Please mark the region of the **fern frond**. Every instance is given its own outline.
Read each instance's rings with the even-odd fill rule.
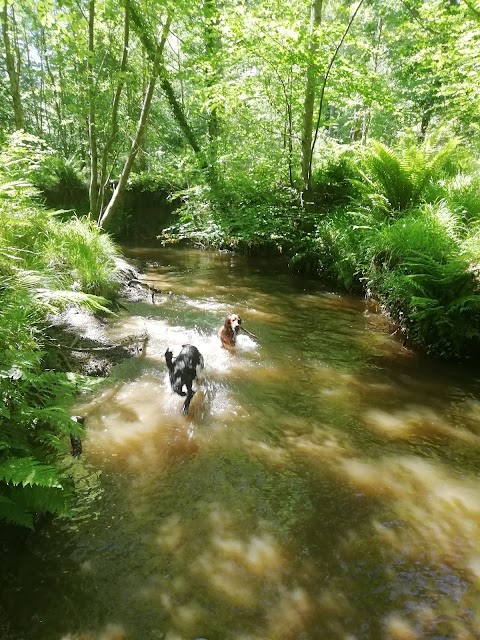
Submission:
[[[70,490],[63,487],[49,488],[38,486],[29,486],[18,490],[21,496],[20,503],[26,511],[34,513],[49,513],[67,516],[71,513],[71,501],[72,495]]]
[[[52,466],[47,465],[39,461],[32,457],[24,457],[22,458],[9,458],[0,463],[0,479],[6,483],[16,486],[21,485],[25,487],[28,485],[63,489],[57,470]]]
[[[13,525],[21,526],[34,530],[33,521],[33,513],[29,513],[25,511],[24,507],[14,500],[1,495],[0,496],[0,520]]]
[[[480,312],[480,294],[473,294],[461,296],[455,299],[450,305],[452,311],[457,310],[461,313],[468,312],[472,312],[476,313]]]

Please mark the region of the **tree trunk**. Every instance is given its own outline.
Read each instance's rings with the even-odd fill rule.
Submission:
[[[374,73],[377,74],[379,65],[380,53],[380,47],[382,38],[383,22],[381,15],[377,21],[377,25],[375,37],[375,50],[373,58],[374,68]],[[362,145],[367,145],[368,137],[372,114],[372,100],[370,99],[365,110],[364,119],[362,130]]]
[[[163,59],[163,52],[172,19],[172,15],[170,12],[163,30],[162,39],[157,47],[149,82],[146,91],[141,113],[138,124],[136,134],[117,185],[110,201],[104,212],[98,222],[99,226],[103,228],[107,227],[118,208],[134,162],[144,135],[145,130],[156,81],[159,75]]]
[[[293,172],[293,126],[292,103],[292,67],[290,70],[287,82],[286,84],[279,73],[278,75],[278,79],[283,91],[285,106],[284,131],[283,134],[283,147],[286,158],[289,177],[289,183],[292,189],[295,188]]]
[[[218,9],[216,0],[204,0],[203,5],[203,11],[205,23],[204,32],[204,36],[206,59],[205,82],[208,89],[212,89],[218,81],[221,44],[218,29],[218,22],[219,20]],[[214,183],[216,183],[217,179],[216,163],[218,150],[218,139],[220,131],[219,108],[215,102],[213,106],[207,107],[209,144],[208,157],[209,170]]]
[[[57,118],[56,128],[58,129],[59,145],[65,157],[68,155],[66,129],[63,120],[62,103],[59,95],[58,84],[49,63],[45,39],[45,32],[42,26],[41,28],[41,36],[42,54],[41,58],[42,62],[42,69],[44,64],[50,81],[50,85],[53,95],[54,108]]]
[[[311,179],[313,154],[318,135],[321,119],[324,100],[326,88],[330,73],[332,69],[338,54],[362,5],[365,0],[359,0],[359,1],[339,42],[331,58],[323,78],[320,94],[318,113],[313,142],[311,147],[310,160],[307,175],[307,183],[309,188],[311,189]]]
[[[125,82],[124,76],[127,66],[129,39],[130,18],[129,11],[129,0],[125,0],[124,34],[124,38],[122,58],[120,66],[120,75],[116,91],[114,97],[112,109],[111,128],[110,134],[105,144],[102,156],[102,161],[100,175],[100,187],[98,207],[98,218],[100,218],[103,212],[103,207],[105,195],[105,190],[108,184],[107,166],[110,152],[118,134],[118,114],[121,96]]]
[[[177,122],[184,135],[191,147],[197,155],[201,155],[201,148],[193,132],[188,123],[182,106],[175,94],[173,87],[168,78],[168,72],[162,60],[159,69],[160,83]],[[140,10],[132,0],[130,6],[132,22],[143,45],[151,61],[155,59],[156,46],[149,34],[149,29],[144,23]]]
[[[313,120],[313,114],[315,99],[315,92],[318,74],[316,59],[319,46],[318,29],[321,24],[323,3],[323,0],[312,0],[311,7],[311,27],[309,53],[309,58],[307,70],[307,77],[303,113],[303,128],[301,146],[301,152],[302,154],[301,165],[302,191],[305,195],[311,188],[311,182],[309,172],[309,168],[311,164]]]
[[[95,0],[90,0],[89,4],[88,37],[88,51],[87,66],[88,88],[89,102],[88,123],[88,127],[90,154],[90,183],[89,187],[90,215],[96,217],[98,210],[98,158],[95,117],[95,86],[93,74],[94,42]]]
[[[20,60],[18,50],[16,50],[16,54],[12,51],[12,47],[9,32],[8,1],[4,0],[4,4],[1,16],[4,46],[5,48],[5,59],[7,71],[9,77],[10,93],[12,98],[16,130],[21,130],[25,128],[24,113],[20,92]]]

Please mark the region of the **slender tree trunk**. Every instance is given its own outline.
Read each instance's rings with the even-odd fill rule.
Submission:
[[[98,207],[98,219],[102,215],[106,188],[108,183],[107,167],[111,149],[118,135],[118,114],[121,96],[125,82],[124,77],[127,66],[128,54],[130,21],[129,6],[129,0],[125,0],[124,33],[123,52],[120,67],[120,75],[113,102],[110,134],[106,142],[103,150],[100,177],[100,189]]]
[[[89,189],[90,215],[96,217],[98,209],[98,158],[95,111],[95,85],[93,73],[94,42],[95,4],[95,0],[90,0],[89,5],[88,34],[88,51],[87,66],[88,88],[89,101],[88,120],[88,127],[90,154],[90,182]]]
[[[383,21],[381,15],[377,21],[377,26],[375,38],[375,50],[373,58],[374,68],[374,73],[377,74],[378,70],[380,55],[380,46],[382,37]],[[364,120],[362,130],[362,145],[366,145],[368,140],[368,135],[371,121],[372,107],[372,101],[370,100],[367,105],[364,116]]]
[[[35,86],[35,80],[33,76],[33,70],[30,55],[29,36],[25,24],[23,24],[23,37],[25,44],[28,80],[28,82],[31,92]],[[40,115],[41,107],[41,101],[34,99],[32,106],[36,130],[39,135],[43,137],[43,129],[41,125],[41,119]],[[18,44],[18,38],[15,37],[16,48],[17,52],[17,59],[20,59]]]
[[[289,178],[289,183],[292,188],[295,188],[293,173],[293,126],[292,103],[292,96],[291,92],[292,84],[292,69],[290,69],[290,74],[286,85],[279,73],[278,78],[283,92],[285,103],[284,136],[283,148],[286,155]]]
[[[175,94],[173,87],[168,78],[168,72],[162,60],[159,71],[160,83],[175,118],[180,128],[191,147],[197,155],[202,155],[201,148],[193,132],[188,123],[182,106]],[[144,23],[141,11],[132,0],[130,6],[132,22],[143,45],[151,61],[155,59],[156,46],[149,34],[149,29]]]
[[[12,98],[16,130],[20,130],[25,128],[24,111],[20,91],[20,58],[18,49],[14,52],[12,48],[9,32],[8,1],[4,0],[3,8],[1,14],[1,19],[4,45],[5,49],[5,59],[7,71],[9,78],[10,93]]]
[[[292,107],[291,102],[287,100],[286,107],[286,122],[287,132],[286,130],[287,138],[287,161],[289,177],[289,183],[291,188],[294,189],[293,168],[293,130]]]
[[[107,207],[98,222],[99,226],[103,228],[107,227],[118,208],[134,162],[144,136],[148,116],[155,87],[156,81],[159,75],[162,65],[164,47],[167,39],[172,19],[172,15],[170,12],[163,30],[162,39],[157,48],[149,81],[143,103],[142,109],[135,136],[132,145],[117,186]]]
[[[313,115],[315,100],[315,92],[317,83],[318,73],[316,61],[319,45],[318,30],[321,24],[323,3],[323,0],[312,0],[311,7],[311,26],[308,67],[303,112],[303,128],[301,146],[301,167],[302,189],[303,194],[310,190],[310,181],[309,168],[311,164],[313,120]]]
[[[58,90],[58,84],[50,66],[46,49],[45,34],[43,27],[41,30],[41,39],[43,51],[42,52],[42,68],[44,63],[50,82],[50,87],[53,93],[53,98],[54,108],[57,118],[57,122],[56,126],[58,130],[59,140],[59,145],[61,148],[65,157],[68,155],[67,148],[66,133],[65,126],[63,123],[63,118],[62,105]]]
[[[319,131],[325,94],[327,83],[332,69],[338,54],[362,5],[365,0],[359,0],[359,1],[339,42],[330,61],[325,74],[324,75],[320,95],[318,113],[313,141],[311,148],[310,158],[307,176],[307,184],[310,189],[311,187],[312,164],[313,154]]]
[[[218,81],[221,43],[218,31],[218,22],[219,18],[218,13],[217,0],[204,0],[203,5],[203,11],[205,23],[204,36],[206,59],[206,74],[205,82],[208,89],[212,89]],[[216,163],[218,151],[218,139],[220,131],[219,105],[213,102],[213,106],[207,107],[209,144],[208,157],[208,161],[211,178],[215,184],[217,181],[217,167]]]

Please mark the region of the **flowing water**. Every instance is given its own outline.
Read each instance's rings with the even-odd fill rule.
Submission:
[[[79,401],[74,412],[85,414],[88,433],[80,461],[69,460],[79,486],[78,501],[72,521],[56,520],[3,556],[0,606],[6,637],[16,640],[353,640],[478,639],[480,635],[480,379],[475,371],[429,360],[401,347],[380,315],[369,313],[364,300],[337,293],[319,283],[292,276],[276,263],[190,250],[138,250],[128,255],[150,262],[143,278],[166,293],[151,301],[132,303],[108,324],[111,340],[147,329],[150,339],[145,357],[135,357],[117,366],[107,384]],[[181,415],[182,398],[171,393],[163,355],[168,346],[176,353],[185,342],[197,345],[206,361],[188,416]],[[230,311],[240,313],[244,325],[256,338],[241,333],[235,353],[222,350],[216,331]]]

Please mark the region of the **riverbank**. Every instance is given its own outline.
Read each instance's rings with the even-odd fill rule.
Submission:
[[[77,372],[87,376],[102,377],[108,376],[113,366],[130,357],[137,355],[145,338],[143,335],[133,336],[128,340],[118,344],[112,344],[105,330],[108,320],[105,312],[98,312],[75,305],[69,305],[60,313],[53,314],[48,317],[45,331],[53,348],[61,354],[58,370]],[[148,288],[140,286],[140,272],[133,263],[119,257],[115,259],[115,268],[111,278],[118,282],[120,287],[117,295],[110,305],[112,314],[122,307],[122,302],[135,302],[148,300],[150,294]]]
[[[238,211],[231,205],[227,216],[224,208],[214,203],[198,203],[196,208],[202,215],[191,214],[195,204],[191,202],[179,214],[177,223],[165,231],[159,239],[163,244],[188,243],[205,248],[228,249],[247,255],[282,255],[292,271],[301,275],[334,282],[339,289],[365,296],[370,301],[374,301],[389,317],[405,343],[419,351],[438,358],[457,361],[473,359],[480,353],[480,324],[479,247],[477,226],[467,224],[466,214],[458,211],[458,205],[445,200],[420,205],[414,209],[393,212],[375,208],[360,202],[314,211],[303,210],[280,195],[265,196],[265,203],[242,202]]]

